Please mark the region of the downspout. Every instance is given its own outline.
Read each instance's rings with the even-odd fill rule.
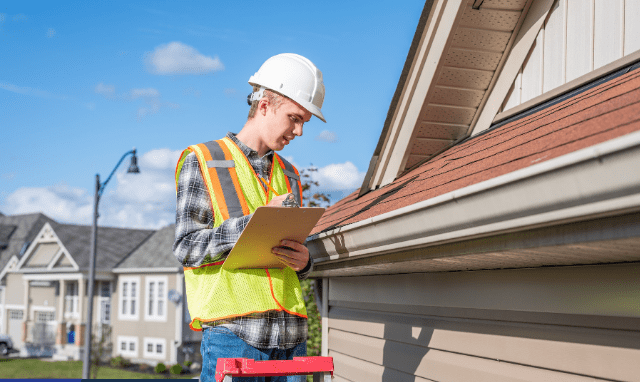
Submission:
[[[172,363],[178,363],[178,355],[183,343],[183,329],[184,325],[183,321],[184,315],[184,308],[185,298],[183,295],[183,288],[184,276],[181,272],[177,274],[176,287],[179,295],[181,296],[180,301],[177,305],[176,310],[176,332],[174,344],[175,344],[175,358]]]

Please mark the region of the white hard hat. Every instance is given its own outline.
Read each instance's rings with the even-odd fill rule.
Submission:
[[[263,90],[268,89],[275,91],[291,99],[324,122],[326,122],[321,111],[325,93],[321,71],[309,60],[302,56],[290,53],[283,53],[269,58],[249,80],[249,84],[262,88],[251,95],[250,100],[258,100],[262,98]]]

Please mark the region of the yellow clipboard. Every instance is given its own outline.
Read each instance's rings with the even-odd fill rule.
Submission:
[[[304,243],[309,234],[324,212],[325,208],[311,207],[292,208],[284,207],[259,207],[254,213],[237,242],[222,265],[222,269],[273,268],[281,268],[285,267],[270,250],[274,247],[279,246],[281,240],[288,239]]]

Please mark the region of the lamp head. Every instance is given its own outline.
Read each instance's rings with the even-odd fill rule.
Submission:
[[[137,161],[136,150],[134,147],[133,151],[133,155],[132,156],[130,165],[127,171],[129,173],[139,173],[140,171],[137,165]]]

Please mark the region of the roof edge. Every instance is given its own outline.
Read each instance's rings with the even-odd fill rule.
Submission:
[[[578,221],[595,216],[606,216],[624,212],[640,210],[640,177],[631,176],[624,168],[634,168],[640,158],[640,130],[632,133],[461,189],[362,221],[310,236],[307,240],[307,246],[316,263],[341,261],[418,248],[534,227],[543,227],[570,221]],[[602,182],[592,182],[595,175]],[[535,198],[522,198],[526,195],[536,195]]]

